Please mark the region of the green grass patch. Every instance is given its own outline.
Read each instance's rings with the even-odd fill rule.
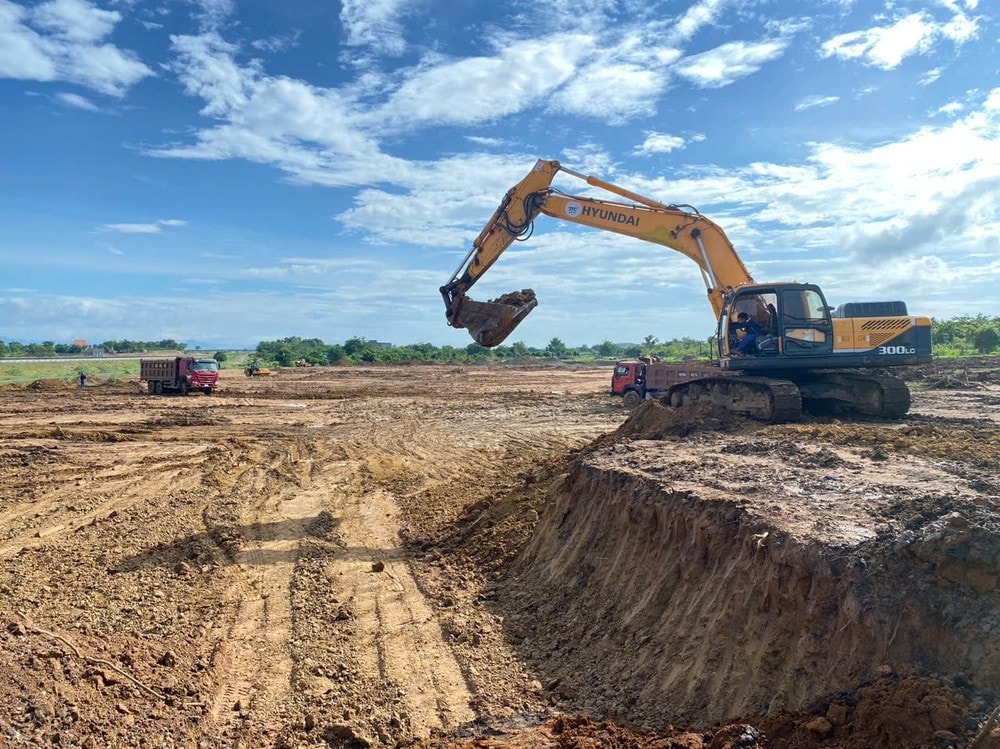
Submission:
[[[87,377],[101,380],[118,378],[137,377],[139,373],[139,360],[125,361],[109,359],[95,359],[94,361],[80,362],[62,362],[55,360],[51,362],[25,363],[14,363],[0,360],[0,384],[28,384],[40,380],[57,380],[74,381],[78,378],[81,371],[86,373]]]

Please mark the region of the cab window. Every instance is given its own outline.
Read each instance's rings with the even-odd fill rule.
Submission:
[[[817,292],[807,289],[795,289],[782,292],[782,315],[786,325],[818,324],[826,321],[826,309],[822,298]]]

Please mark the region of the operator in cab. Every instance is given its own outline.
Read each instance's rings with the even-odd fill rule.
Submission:
[[[755,354],[757,350],[757,339],[767,333],[766,328],[745,312],[739,312],[735,322],[731,323],[730,329],[733,334],[739,336],[739,332],[743,333],[733,350],[735,354],[747,356]]]

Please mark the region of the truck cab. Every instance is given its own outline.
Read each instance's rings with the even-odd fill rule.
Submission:
[[[627,406],[633,407],[646,397],[644,387],[646,363],[638,360],[624,360],[616,363],[613,371],[610,395],[624,397]]]

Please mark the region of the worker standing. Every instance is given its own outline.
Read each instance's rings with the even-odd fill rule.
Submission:
[[[85,372],[81,371],[79,375],[79,386],[81,389],[85,387],[86,383],[87,376]]]

